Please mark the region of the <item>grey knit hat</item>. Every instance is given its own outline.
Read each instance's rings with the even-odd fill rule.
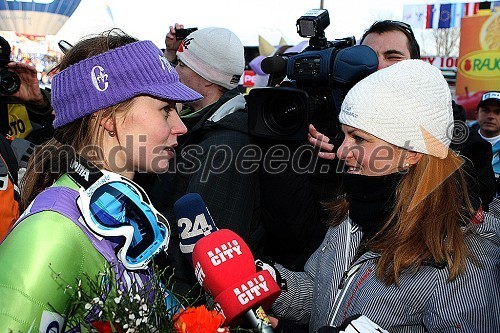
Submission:
[[[339,119],[341,123],[360,129],[396,146],[442,158],[447,156],[453,129],[453,117],[451,95],[448,85],[440,70],[426,62],[412,59],[403,61],[375,72],[359,82],[349,91],[342,105]]]
[[[199,75],[208,81],[229,89],[236,88],[245,68],[244,48],[240,40],[234,33],[229,30],[224,28],[211,27],[198,30],[190,34],[181,44],[177,52],[177,58]]]

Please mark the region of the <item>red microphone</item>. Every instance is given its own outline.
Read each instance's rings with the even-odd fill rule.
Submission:
[[[221,229],[202,238],[195,243],[192,255],[192,261],[196,276],[201,286],[215,298],[230,285],[242,280],[254,273],[256,270],[252,253],[248,246],[239,235],[227,229]]]
[[[281,290],[276,282],[268,271],[259,271],[231,286],[222,292],[215,298],[215,302],[218,303],[226,319],[226,324],[236,324],[240,322],[244,319],[248,322],[252,318],[259,315],[257,308],[261,307],[263,311],[269,309],[279,295]],[[263,316],[266,317],[265,312],[263,312]]]
[[[267,270],[257,272],[253,256],[248,246],[238,235],[228,229],[222,229],[200,239],[195,245],[192,256],[196,274],[200,283],[212,296],[226,319],[225,324],[239,324],[242,320],[254,328],[258,328],[264,331],[272,331],[269,325],[268,330],[263,330],[264,324],[265,310],[271,306],[281,291],[279,286]],[[258,316],[263,311],[263,317]],[[223,243],[225,250],[221,250]]]

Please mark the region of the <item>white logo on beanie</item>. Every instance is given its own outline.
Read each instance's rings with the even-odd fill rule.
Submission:
[[[166,70],[170,73],[171,72],[173,68],[170,64],[169,62],[164,56],[158,55],[162,69],[165,70]]]
[[[95,88],[99,91],[104,91],[108,88],[109,84],[108,79],[108,74],[105,73],[104,68],[98,65],[92,68],[91,72],[91,76],[92,82]]]
[[[343,110],[343,111],[345,114],[355,118],[358,118],[358,114],[357,114],[353,112],[352,111],[352,106],[348,104],[346,104],[346,105]]]

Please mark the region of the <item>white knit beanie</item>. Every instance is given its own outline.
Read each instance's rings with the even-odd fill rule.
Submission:
[[[421,60],[405,60],[391,66],[375,72],[359,82],[349,91],[342,105],[339,119],[342,124],[348,125],[362,130],[392,144],[406,149],[431,155],[441,158],[446,158],[453,131],[453,118],[451,94],[447,83],[439,69]]]
[[[177,52],[178,59],[202,77],[211,82],[226,88],[231,89],[237,87],[245,66],[244,48],[240,40],[234,33],[229,30],[224,28],[211,27],[198,30],[190,34],[181,44]]]

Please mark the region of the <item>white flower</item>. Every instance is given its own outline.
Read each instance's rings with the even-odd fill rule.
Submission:
[[[132,320],[136,319],[135,318],[135,316],[132,312],[131,314],[129,314],[128,318]]]
[[[119,304],[121,301],[122,296],[120,295],[119,297],[115,297],[114,300],[116,304]]]
[[[69,284],[67,285],[66,286],[64,290],[64,294],[65,294],[67,290],[72,289],[72,288]]]
[[[86,303],[84,308],[86,309],[84,310],[89,310],[93,307],[92,306],[90,303]]]

